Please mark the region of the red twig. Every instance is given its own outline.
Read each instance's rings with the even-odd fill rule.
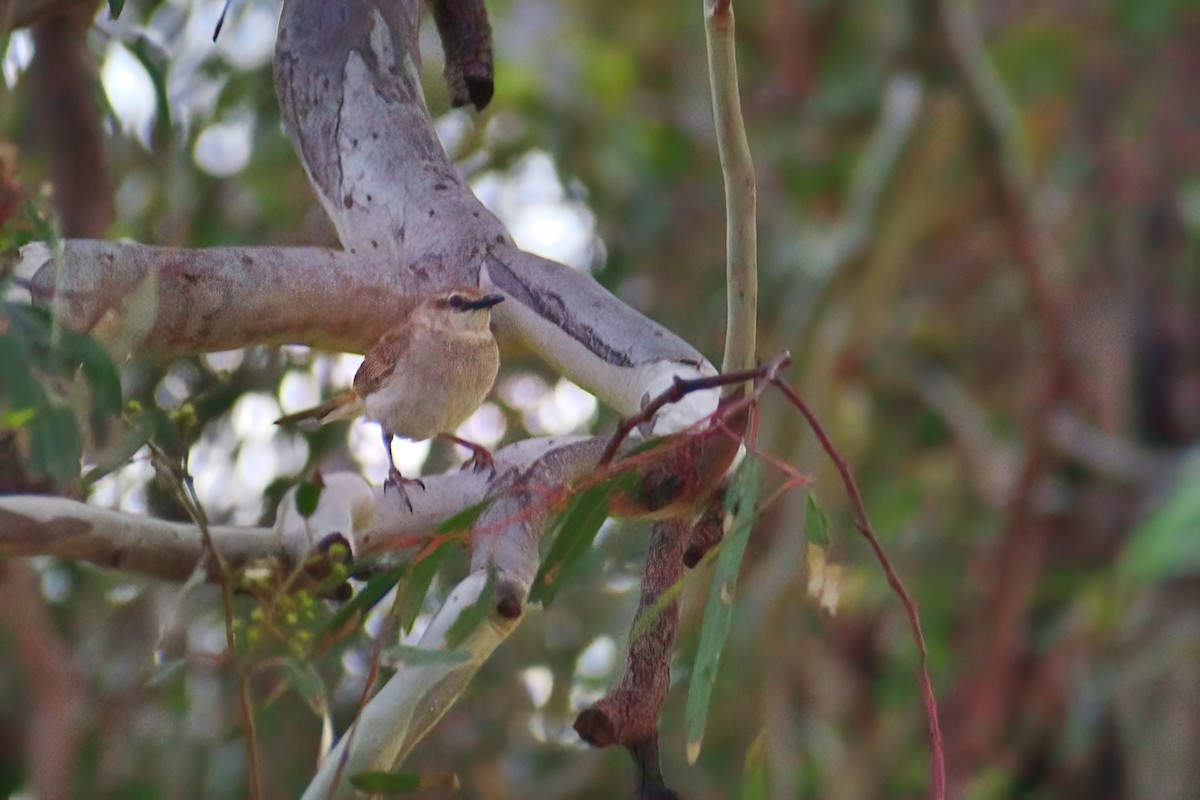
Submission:
[[[903,605],[919,655],[919,683],[928,718],[931,748],[931,766],[933,782],[933,798],[944,800],[946,779],[944,753],[936,700],[928,670],[928,649],[922,632],[917,605],[905,588],[871,526],[861,494],[849,467],[810,408],[794,389],[777,376],[773,376],[770,380],[802,414],[838,470],[854,511],[856,527],[869,543],[885,573],[889,584]]]
[[[645,405],[639,413],[625,418],[621,421],[600,458],[598,466],[603,467],[610,463],[621,445],[633,429],[649,421],[665,405],[679,401],[689,393],[756,380],[770,380],[781,370],[791,363],[791,355],[785,351],[757,368],[686,380],[675,377],[672,386]],[[736,408],[731,406],[730,413]]]

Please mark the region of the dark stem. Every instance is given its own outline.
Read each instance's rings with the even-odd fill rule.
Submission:
[[[782,369],[791,363],[791,355],[786,350],[757,368],[693,379],[681,379],[675,376],[672,386],[647,403],[638,414],[624,418],[618,425],[597,465],[602,468],[611,462],[621,445],[633,429],[650,421],[659,410],[668,404],[677,402],[690,393],[754,380],[770,380]]]

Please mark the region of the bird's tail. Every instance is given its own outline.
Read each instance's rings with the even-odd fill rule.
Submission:
[[[362,413],[363,409],[362,403],[354,391],[345,391],[316,406],[286,415],[276,420],[274,424],[282,426],[289,426],[314,420],[318,424],[323,424],[339,420],[352,418]]]

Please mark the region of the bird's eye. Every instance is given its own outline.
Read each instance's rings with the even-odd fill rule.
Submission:
[[[454,308],[460,308],[465,304],[465,299],[460,294],[452,294],[448,299],[449,305]]]

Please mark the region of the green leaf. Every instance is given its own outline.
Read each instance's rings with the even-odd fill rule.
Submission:
[[[437,789],[457,789],[459,785],[458,777],[452,773],[433,773],[427,774],[403,773],[392,773],[375,771],[359,773],[350,777],[351,784],[361,791],[377,794],[398,794]]]
[[[741,791],[741,800],[765,800],[769,797],[766,768],[766,758],[764,734],[760,731],[746,752]]]
[[[98,444],[103,445],[107,421],[121,412],[123,403],[119,372],[100,343],[90,336],[63,329],[57,342],[60,355],[73,370],[77,364],[87,382],[90,394],[91,410],[88,421]]]
[[[11,413],[6,415],[5,424],[10,427],[19,427],[29,424],[36,416],[36,410],[40,400],[44,396],[29,368],[30,364],[29,353],[24,338],[12,332],[0,337],[0,383],[4,388],[4,393],[0,395],[0,400]]]
[[[82,445],[75,417],[70,410],[43,395],[43,402],[28,426],[33,436],[29,462],[34,470],[51,477],[60,484],[68,484],[78,477],[82,452]]]
[[[441,535],[464,531],[468,531],[491,502],[491,498],[487,498],[466,508],[447,519],[436,528],[436,533]]]
[[[496,579],[494,571],[489,570],[486,582],[474,604],[462,612],[447,631],[446,640],[446,650],[453,650],[459,647],[486,619],[492,603],[495,591]]]
[[[451,550],[446,543],[413,565],[409,578],[399,590],[400,594],[396,601],[397,623],[404,632],[410,631],[423,606],[423,602],[444,555]]]
[[[29,423],[36,415],[35,409],[29,407],[9,412],[0,423],[6,428],[14,429],[22,427]]]
[[[399,581],[402,576],[409,568],[409,564],[401,564],[372,577],[360,591],[336,612],[325,626],[325,634],[340,632],[357,615],[360,619],[366,616]]]
[[[540,602],[548,606],[561,586],[569,570],[589,549],[608,514],[607,498],[624,481],[617,479],[586,489],[577,496],[569,507],[550,528],[550,547],[540,566],[531,588],[529,602]]]
[[[308,706],[317,714],[323,716],[327,708],[325,688],[323,683],[312,664],[304,664],[286,657],[281,663],[291,686],[305,701]]]
[[[31,229],[28,241],[42,242],[53,252],[60,237],[57,218],[52,210],[44,201],[37,199],[31,199],[24,204],[21,217],[24,222],[28,223]]]
[[[303,481],[299,484],[295,497],[295,502],[298,513],[304,518],[310,518],[318,506],[323,486],[315,482]]]
[[[381,655],[381,659],[387,664],[394,667],[402,665],[411,666],[434,665],[443,665],[452,666],[469,662],[470,653],[462,650],[433,650],[410,645],[398,644],[385,649]]]
[[[818,506],[811,490],[806,493],[805,506],[805,535],[807,540],[823,546],[829,545],[831,538],[829,533],[830,525],[828,517],[822,509]]]
[[[82,481],[85,490],[90,488],[99,480],[125,464],[151,439],[155,431],[154,421],[147,414],[139,414],[133,423],[122,431],[117,444],[102,451],[96,465],[86,473]]]
[[[1118,574],[1123,582],[1131,586],[1145,586],[1185,574],[1194,574],[1200,570],[1200,517],[1200,455],[1194,455],[1187,459],[1177,473],[1174,488],[1151,515],[1131,533],[1125,552],[1118,565]]]
[[[719,546],[688,693],[685,716],[686,748],[688,762],[693,764],[699,755],[719,659],[732,622],[734,597],[739,570],[754,519],[759,470],[756,459],[747,459],[734,480],[726,500],[726,510],[735,515],[734,524]]]
[[[156,100],[155,117],[152,139],[156,145],[164,144],[168,141],[172,126],[171,109],[167,83],[167,74],[169,62],[168,54],[144,35],[139,35],[127,48],[145,69],[153,85]]]
[[[101,346],[90,336],[66,330],[56,331],[45,309],[14,306],[6,309],[9,329],[0,339],[0,382],[5,388],[6,406],[20,411],[19,418],[31,435],[29,462],[32,469],[52,477],[60,483],[68,483],[78,478],[82,441],[74,412],[65,397],[49,391],[40,378],[48,376],[74,380],[81,376],[86,381],[90,423],[97,444],[102,445],[111,418],[121,411],[121,390],[118,372]]]
[[[111,19],[115,20],[119,18],[121,12],[124,6],[124,0],[108,0],[108,6]]]
[[[35,316],[14,308],[9,332],[0,337],[0,374],[5,390],[4,402],[19,412],[30,435],[29,467],[64,484],[74,480],[78,474],[82,445],[74,416],[69,409],[48,394],[30,370],[31,358],[30,338],[48,334],[48,328]]]

